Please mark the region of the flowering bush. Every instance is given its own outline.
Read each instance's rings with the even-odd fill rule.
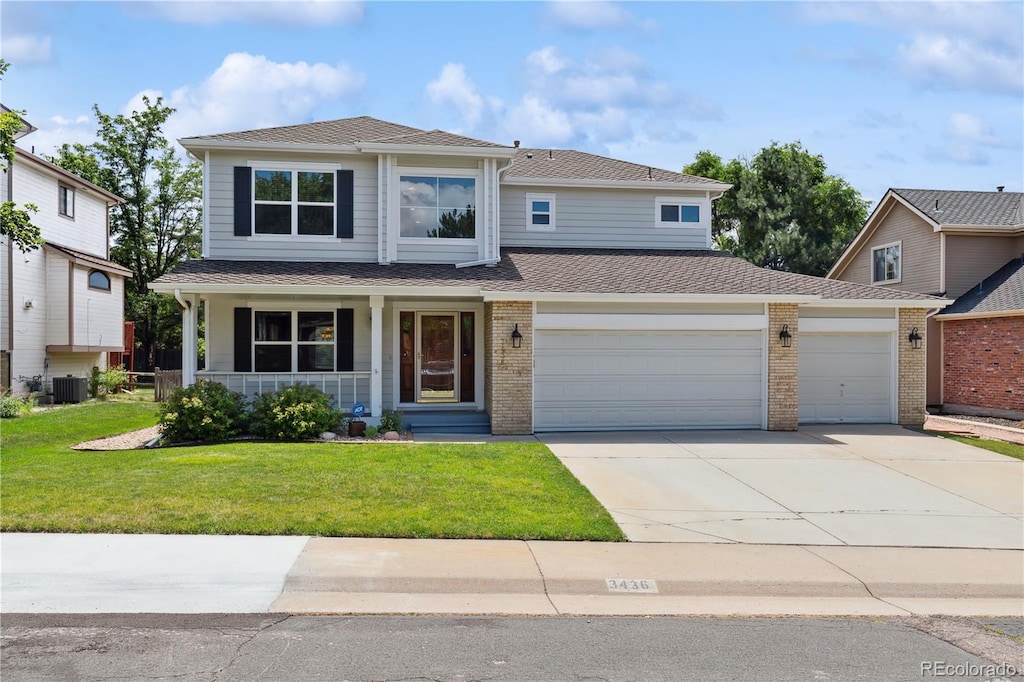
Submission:
[[[291,440],[316,438],[322,432],[337,428],[341,423],[342,413],[332,407],[330,397],[315,387],[307,384],[295,384],[275,392],[262,394],[254,402],[251,428],[253,433],[265,438]]]
[[[220,383],[199,381],[191,387],[176,389],[166,402],[162,404],[160,420],[162,434],[168,442],[211,441],[224,440],[244,432],[248,421],[247,402],[243,395],[229,390]]]
[[[0,418],[15,418],[27,413],[36,405],[35,399],[31,397],[23,398],[19,396],[11,394],[0,394]]]

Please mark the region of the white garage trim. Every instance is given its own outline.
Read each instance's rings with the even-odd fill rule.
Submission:
[[[544,313],[534,314],[535,329],[598,330],[708,331],[765,330],[768,325],[767,315],[736,315],[634,314]]]
[[[885,332],[894,332],[898,330],[898,321],[894,318],[800,318],[798,324],[800,332],[813,333],[817,332],[858,333]]]

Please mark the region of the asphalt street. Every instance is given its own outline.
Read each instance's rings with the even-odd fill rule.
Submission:
[[[241,615],[110,615],[8,614],[3,617],[2,670],[3,680],[177,680],[188,681],[275,680],[758,680],[973,680],[1024,679],[1010,674],[1009,667],[1020,667],[1023,644],[974,620],[947,617],[926,619],[692,618],[575,618],[393,616],[389,617],[293,617],[269,614]],[[1001,619],[1002,632],[1021,627],[1017,620]]]

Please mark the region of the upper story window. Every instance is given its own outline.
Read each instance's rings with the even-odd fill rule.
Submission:
[[[315,171],[267,170],[255,169],[254,194],[254,234],[289,235],[333,235],[335,228],[335,173]]]
[[[676,198],[670,198],[658,197],[656,201],[656,224],[660,227],[677,227],[698,226],[701,222],[701,205]]]
[[[527,219],[526,230],[531,231],[554,231],[556,226],[555,213],[555,194],[526,193],[526,209]]]
[[[258,311],[254,311],[254,368],[256,372],[326,372],[335,370],[335,313],[331,311]]]
[[[475,177],[411,175],[401,175],[399,204],[400,214],[400,236],[406,237],[476,239],[476,194],[477,182]]]
[[[88,275],[88,288],[106,291],[110,291],[111,287],[111,282],[109,276],[104,272],[97,270],[91,270]]]
[[[897,282],[901,281],[901,243],[895,243],[872,248],[872,283],[880,283]]]
[[[68,186],[62,184],[58,186],[58,213],[62,216],[70,218],[74,218],[75,212],[75,190]]]

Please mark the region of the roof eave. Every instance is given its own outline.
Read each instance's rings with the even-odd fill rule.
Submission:
[[[1012,236],[1024,234],[1024,225],[985,225],[963,224],[941,224],[934,229],[935,232],[941,232],[951,234],[961,234],[981,236]]]
[[[294,143],[269,142],[263,141],[225,140],[215,140],[191,138],[179,138],[178,143],[188,151],[201,150],[246,151],[256,150],[271,151],[317,153],[359,153],[359,149],[353,144]]]
[[[506,176],[500,181],[504,185],[527,186],[546,186],[576,188],[615,188],[700,191],[713,192],[723,192],[732,188],[731,184],[716,182],[704,182],[700,183],[645,180],[638,181],[564,178],[549,178],[520,176],[510,177]]]
[[[1024,309],[1009,309],[1005,310],[957,313],[940,313],[934,316],[942,321],[953,320],[962,320],[979,319],[1001,317],[1017,317],[1024,316]]]
[[[411,297],[478,297],[482,294],[479,286],[448,286],[434,287],[412,286],[398,286],[298,284],[289,285],[280,284],[224,283],[154,282],[148,285],[148,289],[161,294],[172,295],[177,291],[190,294],[238,294],[250,296],[257,295],[294,295],[347,296],[380,295]]]

